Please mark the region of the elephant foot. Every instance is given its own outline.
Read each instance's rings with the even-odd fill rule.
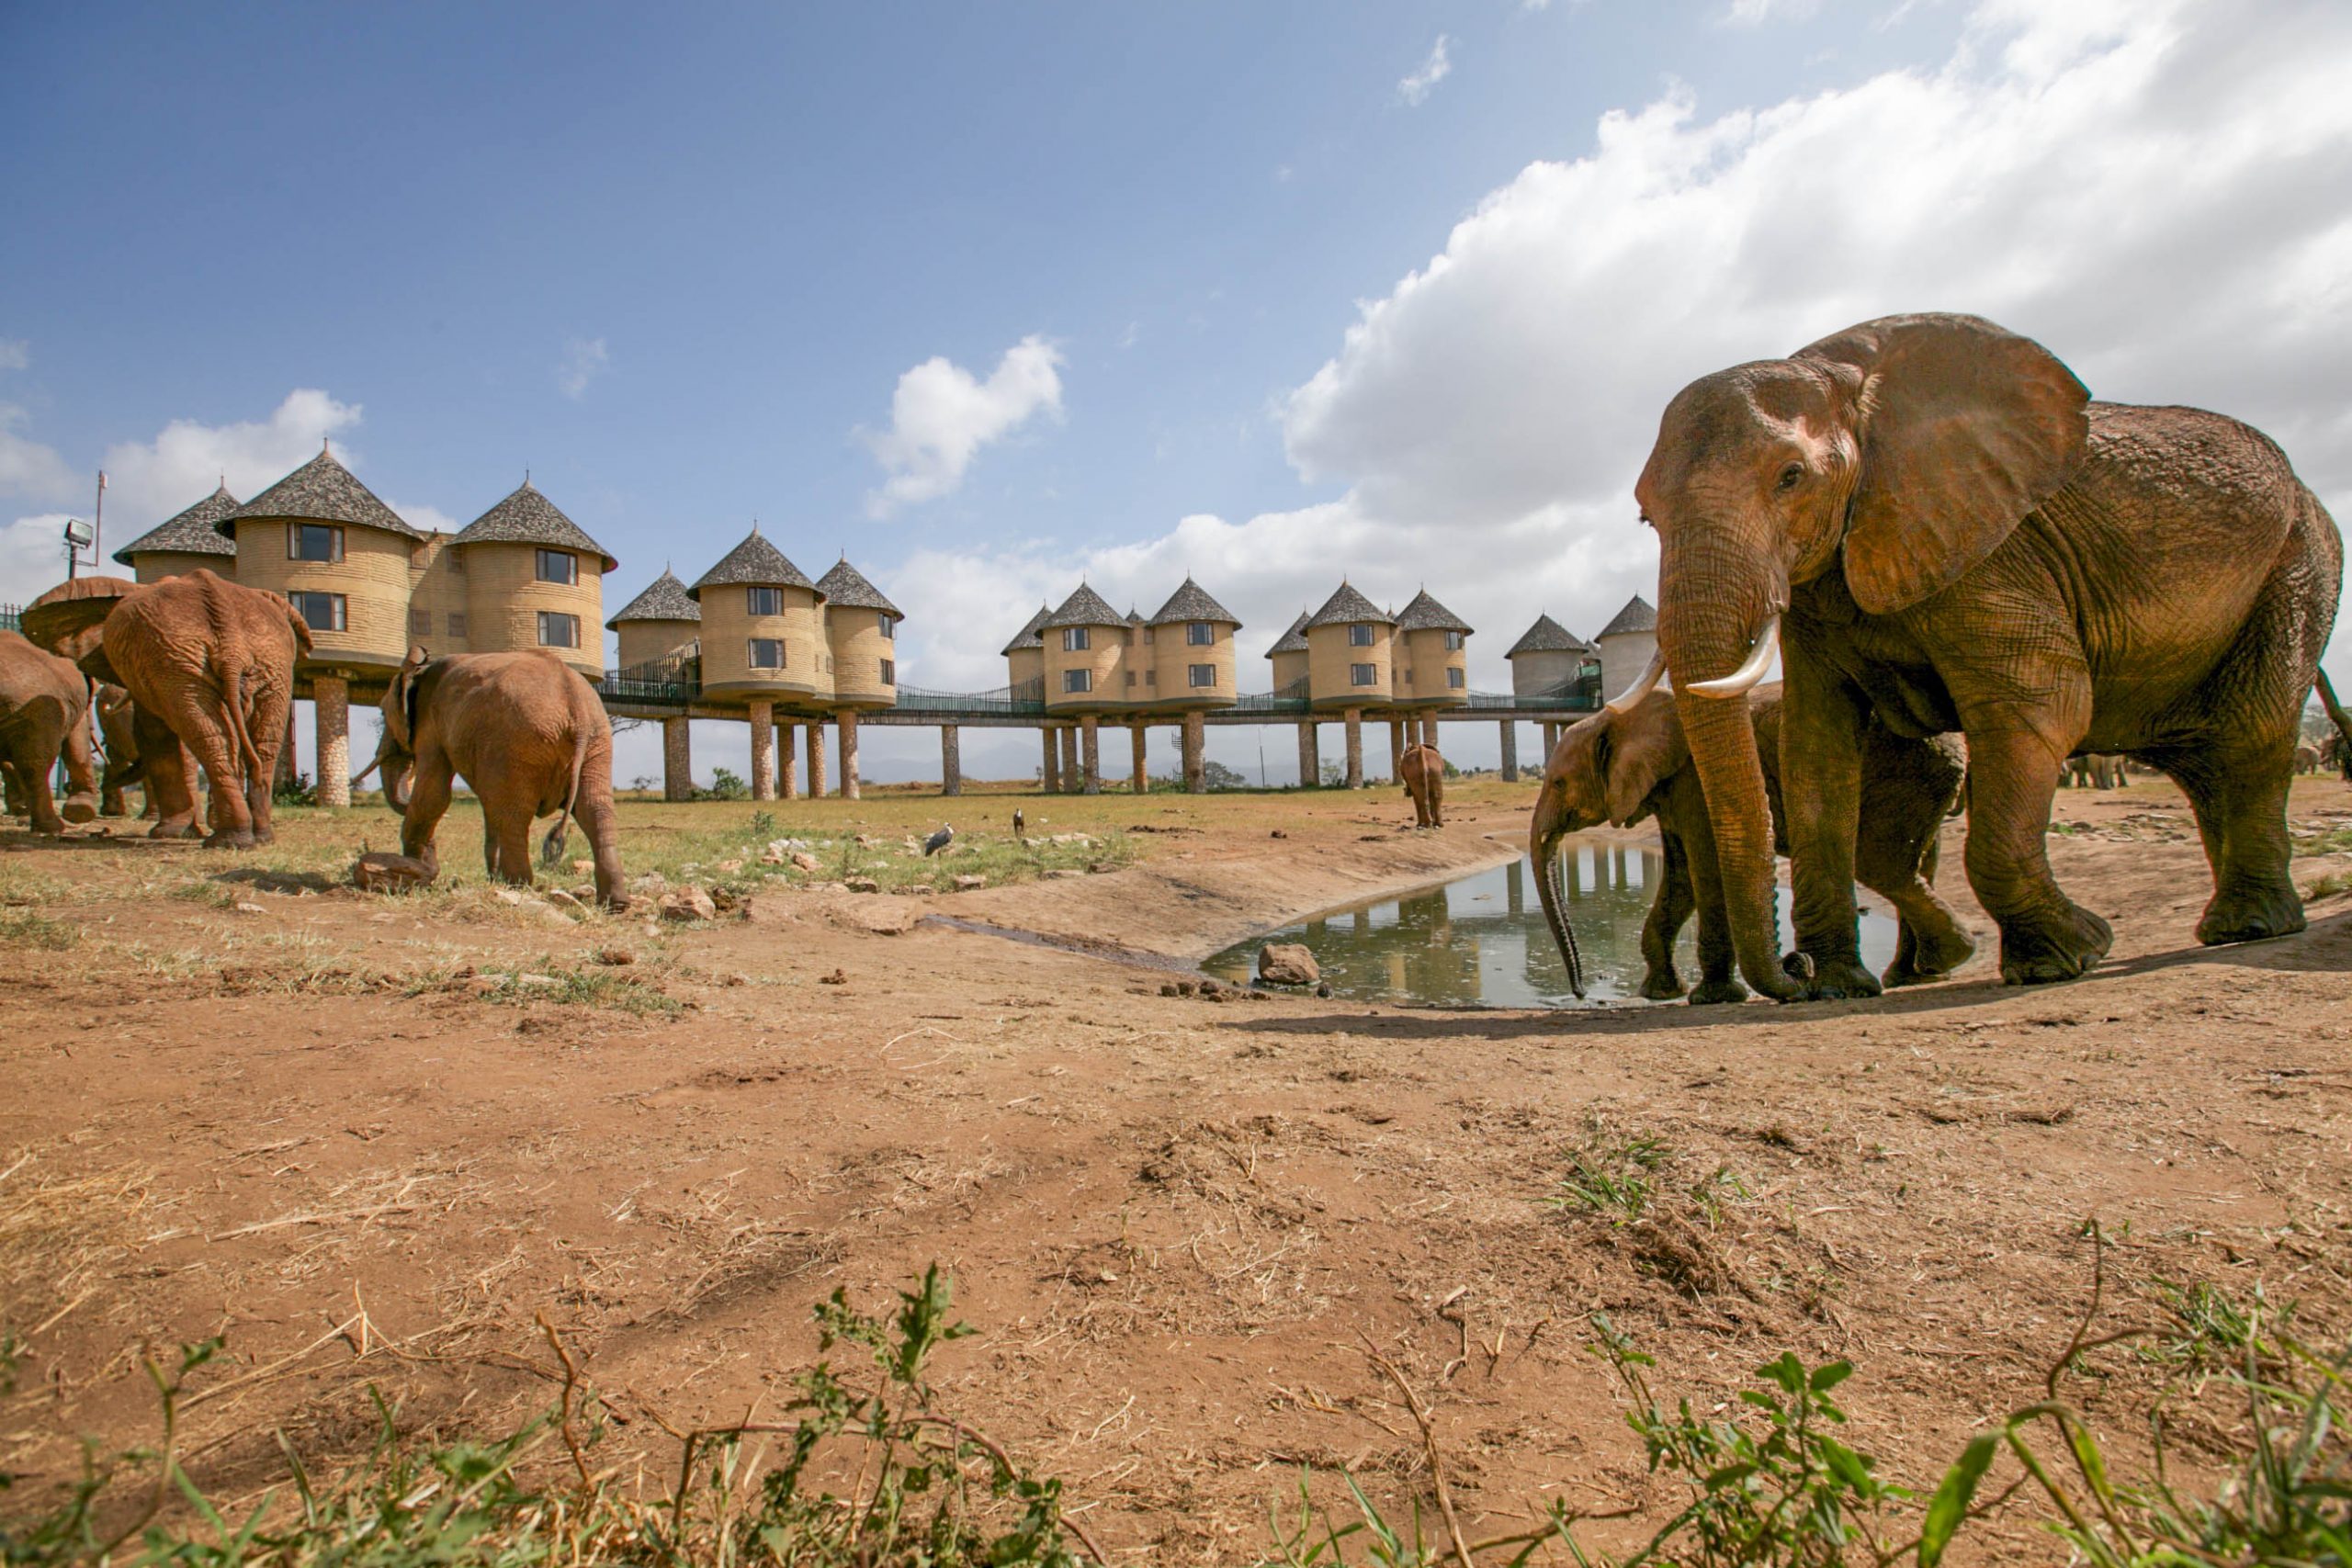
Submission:
[[[2277,884],[2217,892],[2199,919],[2196,933],[2201,944],[2216,945],[2282,936],[2303,931],[2307,925],[2300,899],[2291,885],[2282,879]]]
[[[204,838],[204,846],[208,848],[225,848],[238,850],[248,850],[254,847],[255,838],[251,829],[216,830]]]
[[[1643,998],[1655,1001],[1673,1000],[1685,995],[1685,988],[1678,974],[1670,967],[1661,969],[1654,968],[1648,972],[1639,991]]]
[[[65,821],[60,817],[42,818],[37,816],[31,818],[28,822],[29,830],[36,835],[46,837],[59,837],[64,833]]]
[[[64,821],[76,824],[86,823],[96,819],[99,813],[94,797],[87,795],[75,795],[69,797],[62,806],[62,815]]]
[[[1736,978],[1726,976],[1722,978],[1703,980],[1690,992],[1689,1004],[1694,1006],[1719,1005],[1744,1001],[1750,994],[1745,984]]]
[[[192,820],[167,820],[157,822],[149,833],[150,838],[163,840],[180,840],[202,837],[202,830]]]
[[[1906,940],[1899,943],[1896,958],[1882,975],[1883,985],[1889,989],[1935,981],[1951,974],[1972,958],[1976,951],[1976,942],[1966,930],[1955,924],[1941,931],[1926,931],[1906,921],[1904,929]]]
[[[1814,961],[1812,976],[1803,981],[1803,1000],[1829,1000],[1873,998],[1883,994],[1880,979],[1855,959],[1817,959]]]
[[[2001,947],[2001,968],[2004,984],[2030,986],[2074,979],[2094,968],[2112,946],[2112,929],[2103,918],[2069,904],[2066,915],[2043,926],[2003,926]]]

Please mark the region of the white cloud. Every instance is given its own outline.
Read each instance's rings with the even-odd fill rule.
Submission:
[[[609,357],[606,340],[599,337],[593,339],[573,338],[567,341],[563,357],[555,370],[556,384],[564,396],[574,400],[582,399],[592,381],[608,368]]]
[[[0,603],[21,605],[62,580],[65,574],[62,529],[71,513],[60,513],[19,517],[0,530]]]
[[[1770,20],[1801,21],[1808,19],[1817,12],[1820,0],[1731,0],[1722,19],[1734,26],[1758,27]]]
[[[1061,354],[1043,337],[1032,333],[1006,352],[985,383],[943,356],[934,356],[901,374],[893,397],[891,428],[879,433],[860,428],[856,433],[889,476],[880,490],[868,493],[865,508],[874,518],[887,517],[905,504],[935,499],[956,491],[978,449],[1008,435],[1041,412],[1058,418],[1062,410]]]
[[[1435,86],[1451,73],[1452,66],[1449,56],[1451,41],[1449,35],[1441,34],[1422,64],[1397,83],[1396,93],[1399,101],[1409,107],[1418,107],[1426,100]]]
[[[28,416],[19,405],[0,403],[0,494],[46,503],[69,503],[81,491],[83,480],[54,448],[32,440],[20,432]]]
[[[432,505],[401,501],[386,496],[384,501],[402,520],[420,531],[453,534],[460,530],[464,525],[441,509]]]
[[[25,340],[0,338],[0,370],[18,370],[29,367],[30,362],[29,344]]]

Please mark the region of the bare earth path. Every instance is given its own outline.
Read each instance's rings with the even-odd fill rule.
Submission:
[[[355,893],[235,889],[251,912],[172,891],[240,863],[187,848],[0,841],[0,868],[22,889],[0,949],[0,1325],[28,1342],[19,1392],[0,1412],[0,1468],[30,1474],[21,1499],[73,1473],[77,1432],[144,1438],[153,1417],[135,1349],[226,1333],[232,1362],[187,1416],[196,1467],[230,1493],[273,1461],[279,1426],[310,1455],[365,1440],[368,1382],[398,1396],[408,1426],[512,1416],[547,1398],[544,1314],[639,1432],[776,1407],[816,1342],[808,1305],[841,1284],[871,1303],[940,1260],[977,1335],[942,1352],[948,1400],[1068,1486],[1093,1534],[1124,1561],[1247,1562],[1265,1548],[1264,1508],[1306,1463],[1349,1467],[1384,1501],[1426,1495],[1419,1436],[1363,1351],[1390,1355],[1422,1392],[1474,1531],[1499,1532],[1559,1495],[1583,1508],[1669,1504],[1623,1424],[1588,1318],[1604,1310],[1703,1411],[1778,1351],[1853,1359],[1853,1440],[1923,1489],[1984,1421],[2033,1396],[2087,1296],[2092,1215],[2112,1236],[2110,1319],[2158,1322],[2164,1280],[2295,1299],[2323,1341],[2352,1321],[2352,897],[2319,898],[2303,936],[2240,949],[2199,950],[2189,933],[2209,886],[2192,825],[2169,785],[2063,796],[2052,860],[2073,894],[2116,921],[2117,953],[2088,980],[2030,993],[2000,988],[1986,954],[1955,981],[1864,1005],[1457,1013],[1284,998],[1217,1001],[1160,996],[1165,971],[929,924],[868,918],[883,903],[1185,960],[1294,915],[1488,863],[1516,850],[1532,786],[1463,789],[1442,834],[1401,833],[1395,795],[1086,802],[1092,822],[1155,829],[1127,868],[917,901],[777,889],[711,925],[650,934],[638,916],[561,924],[481,900],[435,914]],[[1577,1158],[1602,1163],[1643,1137],[1663,1149],[1643,1217],[1547,1204]],[[2130,1444],[2161,1372],[2122,1354],[2079,1395]],[[2056,1561],[2056,1546],[2018,1517],[1973,1538],[1973,1561]],[[2316,832],[2352,824],[2352,789],[2304,780],[2292,814]],[[793,830],[862,809],[829,801],[781,808]],[[153,878],[152,896],[79,896],[103,876]],[[356,848],[355,818],[292,829]],[[2298,863],[2299,881],[2346,866],[2336,852]]]

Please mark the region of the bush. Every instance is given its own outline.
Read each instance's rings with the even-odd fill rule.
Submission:
[[[751,795],[748,786],[741,777],[726,768],[714,769],[712,785],[695,791],[696,798],[704,800],[734,801],[748,799]]]
[[[300,807],[312,807],[317,805],[317,791],[309,775],[297,771],[288,778],[279,778],[273,786],[273,800],[275,804]]]

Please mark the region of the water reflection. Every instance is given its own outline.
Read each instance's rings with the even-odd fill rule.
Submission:
[[[1311,949],[1336,995],[1358,999],[1459,1006],[1529,1006],[1574,1004],[1565,968],[1545,928],[1532,864],[1525,858],[1436,887],[1336,912],[1237,945],[1202,965],[1218,977],[1247,984],[1258,948],[1266,941],[1300,942]],[[1595,999],[1634,999],[1645,975],[1639,937],[1664,862],[1658,850],[1571,838],[1564,846],[1563,882],[1584,963],[1589,995]],[[1863,960],[1876,970],[1891,959],[1895,931],[1891,917],[1866,909],[1862,926]],[[1695,978],[1694,923],[1686,926],[1677,954],[1686,983]],[[1792,945],[1785,892],[1781,903],[1784,945]]]

